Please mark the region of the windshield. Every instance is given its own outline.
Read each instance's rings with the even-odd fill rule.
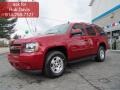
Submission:
[[[47,30],[45,34],[62,34],[66,33],[67,30],[69,26],[69,24],[61,24],[63,25],[58,25],[51,28],[52,29]]]

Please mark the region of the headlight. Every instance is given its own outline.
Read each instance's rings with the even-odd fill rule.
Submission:
[[[39,47],[39,43],[35,42],[36,43],[26,43],[24,48],[24,52],[30,52],[30,53],[38,51]]]

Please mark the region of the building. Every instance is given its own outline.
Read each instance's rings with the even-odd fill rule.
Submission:
[[[111,49],[116,50],[120,50],[120,0],[91,0],[90,4],[92,11],[92,23],[96,24],[102,27],[107,33],[109,39],[109,43],[111,47]]]

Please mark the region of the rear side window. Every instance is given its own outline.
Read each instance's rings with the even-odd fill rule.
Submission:
[[[106,35],[106,34],[102,28],[97,26],[95,26],[95,27],[97,31],[100,35]]]
[[[96,36],[96,33],[92,26],[86,26],[86,30],[89,36]]]

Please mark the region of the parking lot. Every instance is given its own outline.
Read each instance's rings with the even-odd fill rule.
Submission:
[[[9,64],[7,60],[6,54],[4,54],[0,55],[0,90],[120,90],[120,53],[118,52],[112,52],[108,51],[107,54],[106,61],[104,62],[96,62],[92,60],[83,61],[75,64],[69,65],[68,65],[64,75],[58,78],[52,79],[50,79],[44,76],[38,72],[20,72],[16,70],[10,65]]]

